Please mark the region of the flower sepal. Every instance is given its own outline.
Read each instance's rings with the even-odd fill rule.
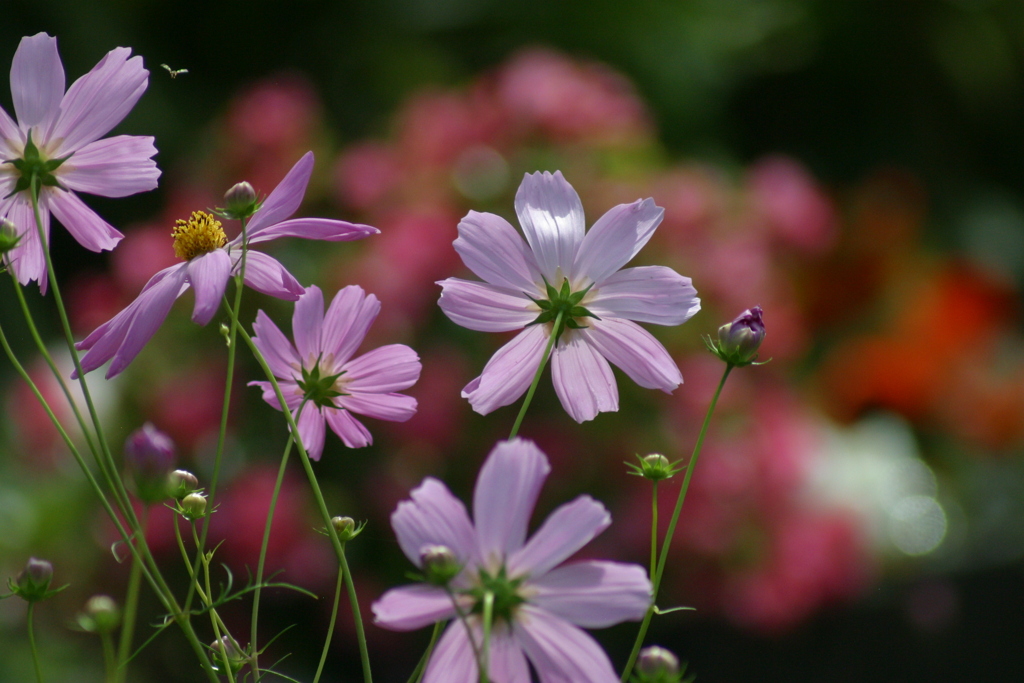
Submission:
[[[624,462],[631,470],[628,474],[642,477],[656,483],[670,478],[686,467],[680,467],[681,460],[670,462],[667,457],[661,454],[650,454],[646,456],[635,455],[640,464]]]
[[[4,199],[31,188],[33,179],[37,179],[40,186],[56,187],[61,189],[67,190],[52,173],[73,155],[71,153],[61,158],[47,160],[42,158],[38,148],[32,140],[32,130],[28,134],[26,143],[22,157],[7,161],[16,168],[20,175],[12,191]]]

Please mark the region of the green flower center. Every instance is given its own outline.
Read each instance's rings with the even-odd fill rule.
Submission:
[[[503,620],[507,623],[512,621],[514,609],[527,600],[518,594],[519,587],[526,577],[511,579],[507,577],[506,570],[503,565],[494,576],[481,568],[479,575],[479,585],[465,592],[475,600],[470,613],[477,614],[483,614],[485,597],[488,593],[493,595],[493,617],[495,622]]]
[[[579,329],[587,327],[578,322],[577,318],[591,317],[598,320],[600,319],[580,303],[593,286],[593,282],[582,290],[573,292],[567,278],[563,279],[559,289],[554,288],[544,277],[547,299],[535,299],[526,295],[542,310],[537,318],[527,326],[555,321],[558,326],[556,333],[556,340],[566,328],[573,329]]]
[[[319,361],[310,369],[302,368],[302,379],[297,382],[306,400],[318,406],[327,407],[337,407],[331,399],[348,394],[338,390],[338,380],[345,372],[343,371],[333,375],[322,375]]]
[[[36,188],[44,186],[63,188],[53,173],[58,168],[72,156],[70,154],[62,158],[54,159],[45,159],[38,148],[32,140],[32,133],[30,129],[22,158],[7,161],[17,169],[19,176],[14,188],[7,197],[22,191],[32,188],[34,181]]]

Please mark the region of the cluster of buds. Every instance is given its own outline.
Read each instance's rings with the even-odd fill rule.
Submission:
[[[50,562],[32,557],[28,561],[17,577],[8,579],[8,586],[11,591],[11,595],[16,595],[31,603],[37,602],[48,598],[64,589],[66,585],[53,591],[49,589],[53,575],[53,568]]]
[[[720,327],[718,333],[718,340],[714,341],[709,337],[705,338],[705,343],[709,350],[729,365],[737,367],[760,364],[756,362],[758,350],[765,337],[766,331],[762,316],[763,312],[759,305],[743,312],[733,321]]]
[[[176,511],[191,522],[198,520],[206,515],[207,499],[199,487],[197,476],[185,470],[176,470],[169,475],[167,487],[177,502]]]
[[[631,680],[635,683],[689,683],[694,680],[694,676],[683,678],[685,674],[685,665],[681,665],[675,654],[668,650],[659,646],[650,646],[640,651],[635,671]]]

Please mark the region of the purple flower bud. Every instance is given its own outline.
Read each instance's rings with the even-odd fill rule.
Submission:
[[[637,666],[638,672],[649,678],[661,675],[673,676],[679,672],[679,662],[677,657],[670,651],[659,646],[650,646],[640,651]]]
[[[50,562],[32,557],[28,561],[15,580],[9,584],[12,591],[27,601],[34,602],[44,599],[47,595],[48,590],[53,574],[53,568]]]
[[[253,214],[258,208],[257,195],[252,185],[246,181],[242,181],[231,187],[224,195],[225,207],[225,214],[230,218],[238,219],[247,218]]]
[[[743,312],[732,322],[720,327],[718,333],[718,342],[713,350],[723,361],[738,366],[749,365],[755,360],[757,351],[765,337],[766,331],[760,306],[756,306]]]
[[[176,450],[173,441],[148,421],[142,427],[131,434],[126,441],[124,447],[125,462],[134,479],[139,497],[145,502],[154,503],[163,500],[169,496],[167,481],[176,459]]]
[[[179,500],[183,499],[186,496],[199,488],[199,483],[197,477],[193,474],[185,470],[175,470],[168,475],[167,484],[170,496]]]

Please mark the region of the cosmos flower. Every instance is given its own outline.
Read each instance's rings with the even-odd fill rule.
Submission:
[[[22,237],[19,245],[4,258],[22,284],[37,280],[43,292],[47,287],[45,255],[32,209],[30,183],[33,175],[38,179],[40,219],[48,242],[50,217],[54,215],[83,247],[93,251],[113,249],[123,236],[78,198],[76,191],[110,197],[123,197],[155,188],[160,172],[152,158],[156,151],[151,137],[121,135],[100,140],[129,113],[148,85],[148,73],[140,56],[130,57],[131,49],[120,47],[109,52],[89,73],[81,77],[65,92],[65,76],[54,37],[41,33],[22,39],[12,61],[11,88],[17,123],[0,108],[0,216],[13,221]]]
[[[518,439],[498,443],[481,469],[474,492],[474,525],[462,503],[439,481],[429,477],[393,512],[391,521],[404,555],[429,575],[433,558],[444,548],[462,569],[446,588],[435,584],[417,584],[391,589],[372,605],[377,625],[394,630],[414,630],[442,620],[454,619],[439,641],[425,672],[424,683],[477,683],[479,670],[465,626],[456,616],[451,589],[480,646],[482,627],[479,608],[485,592],[493,592],[495,621],[490,643],[489,671],[491,680],[507,683],[530,683],[527,658],[543,681],[585,681],[589,683],[613,683],[619,680],[602,648],[581,628],[604,628],[626,620],[641,620],[650,603],[650,585],[645,570],[638,565],[592,560],[561,564],[610,525],[610,515],[602,504],[585,495],[556,509],[527,542],[526,532],[537,497],[550,468],[546,456],[530,441]]]
[[[459,236],[453,244],[468,268],[485,282],[449,278],[439,283],[443,289],[438,305],[453,322],[473,330],[499,332],[526,328],[494,354],[479,377],[470,382],[461,393],[478,413],[485,414],[516,401],[527,389],[541,361],[559,313],[563,328],[551,355],[553,385],[564,408],[578,423],[592,419],[600,412],[618,410],[618,391],[609,360],[642,387],[671,392],[684,380],[664,346],[634,321],[666,325],[681,325],[699,310],[701,304],[689,279],[664,266],[645,266],[622,269],[648,241],[663,217],[663,210],[648,199],[613,207],[586,232],[581,199],[559,172],[525,175],[514,202],[526,242],[506,220],[496,215],[471,211],[458,226]]]
[[[416,399],[398,392],[412,386],[419,378],[421,365],[417,354],[408,346],[397,344],[383,346],[353,358],[380,309],[379,301],[354,284],[337,292],[325,316],[323,295],[318,287],[310,286],[296,303],[293,315],[294,346],[262,310],[257,315],[254,341],[276,377],[289,408],[294,411],[307,399],[298,420],[299,433],[309,456],[316,461],[321,457],[325,436],[325,422],[351,449],[372,444],[371,433],[351,414],[356,413],[379,419],[400,422],[408,420],[416,411]],[[263,388],[263,399],[279,410],[280,405],[270,381],[254,381],[249,384]]]
[[[208,323],[218,309],[229,279],[241,267],[242,235],[228,241],[219,221],[205,212],[196,211],[188,221],[179,220],[173,231],[175,254],[185,262],[161,270],[151,278],[135,301],[76,345],[78,349],[88,351],[80,362],[87,373],[114,359],[106,373],[107,378],[117,375],[131,362],[162,324],[175,300],[190,287],[196,291],[192,320],[201,325]],[[295,237],[331,241],[350,241],[378,233],[377,228],[333,219],[311,218],[286,219],[296,211],[301,203],[314,166],[313,153],[309,152],[300,159],[251,217],[247,225],[248,244],[252,245],[284,237]],[[249,249],[246,253],[244,280],[246,285],[262,293],[295,302],[305,290],[279,261],[264,253]]]

